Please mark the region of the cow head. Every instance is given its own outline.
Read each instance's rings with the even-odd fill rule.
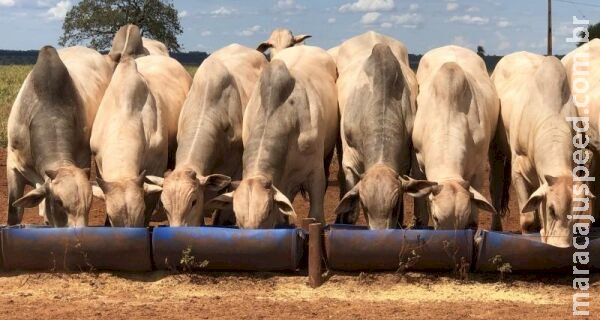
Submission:
[[[574,185],[573,181],[573,177],[569,175],[565,176],[557,177],[546,175],[545,180],[541,185],[530,197],[521,211],[523,214],[537,210],[540,226],[540,231],[542,242],[559,247],[570,247],[572,242],[574,221],[566,216],[573,214],[573,198],[582,198],[586,196],[580,195],[584,188],[587,197],[592,199],[596,197],[589,190],[581,185]],[[533,222],[525,220],[522,224],[522,228],[529,229],[527,225]]]
[[[270,49],[270,58],[274,57],[278,52],[286,48],[292,47],[296,45],[302,44],[305,40],[311,37],[310,35],[302,35],[294,36],[290,30],[278,28],[273,31],[268,39],[260,44],[257,48],[257,50],[264,53]]]
[[[359,202],[363,209],[370,229],[378,229],[395,228],[398,221],[400,203],[405,192],[414,197],[422,197],[430,193],[437,183],[423,180],[415,180],[405,176],[399,177],[397,173],[389,167],[381,165],[377,165],[368,169],[359,182],[349,191],[344,196],[336,209],[337,218],[336,222],[341,223],[355,223],[358,218]]]
[[[161,201],[166,211],[170,226],[199,226],[202,222],[202,215],[204,204],[204,191],[207,190],[217,191],[221,190],[229,185],[231,181],[229,177],[218,174],[214,174],[206,176],[197,176],[196,172],[190,169],[184,169],[182,170],[176,170],[171,173],[165,175],[164,179],[160,177],[152,176],[145,177],[152,183],[157,186],[162,187]]]
[[[429,203],[434,226],[435,229],[463,229],[477,226],[477,221],[476,210],[474,207],[497,214],[493,206],[477,190],[470,186],[470,184],[463,180],[449,180],[440,182],[429,196]]]
[[[135,178],[109,182],[97,177],[97,184],[92,186],[94,196],[105,200],[106,206],[106,212],[113,227],[145,227],[145,207],[144,196],[147,194],[153,194],[161,191],[161,188],[152,184],[144,183],[145,172],[142,172],[139,176]]]
[[[232,204],[238,227],[248,229],[269,229],[281,224],[287,223],[289,216],[296,216],[295,212],[289,199],[273,185],[271,179],[261,176],[251,178],[242,180],[234,191],[223,194],[209,201],[206,206],[210,209],[223,209]]]
[[[45,210],[46,218],[50,225],[57,227],[83,227],[87,225],[88,216],[92,201],[92,189],[89,182],[89,169],[81,169],[74,166],[65,166],[55,170],[47,170],[45,173],[48,178],[45,183],[39,186],[15,202],[13,206],[20,207],[35,207],[45,200]]]

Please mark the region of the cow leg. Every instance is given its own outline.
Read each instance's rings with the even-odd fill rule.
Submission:
[[[514,172],[512,176],[513,183],[517,196],[519,206],[520,218],[520,222],[521,228],[523,232],[532,232],[536,231],[536,219],[537,211],[521,213],[531,194],[533,192],[525,179],[521,173]]]
[[[412,225],[415,227],[421,227],[428,226],[429,222],[430,213],[429,209],[428,200],[425,196],[420,198],[413,198],[413,212]],[[411,175],[414,179],[421,180],[426,180],[426,176],[419,166],[418,162],[416,158],[416,153],[412,152],[411,159]]]
[[[23,196],[26,182],[25,178],[15,169],[9,166],[7,168],[8,210],[8,222],[7,220],[8,225],[13,225],[20,224],[22,220],[24,208],[18,208],[13,206],[15,201]]]
[[[318,222],[325,223],[324,216],[324,203],[326,188],[326,178],[324,174],[324,168],[318,168],[312,172],[308,187],[309,200],[310,204],[309,217],[311,218],[315,218]],[[292,201],[294,199],[289,199]]]

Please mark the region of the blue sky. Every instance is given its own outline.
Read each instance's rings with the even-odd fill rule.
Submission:
[[[254,47],[268,36],[274,27],[287,27],[296,34],[307,33],[313,36],[307,43],[327,48],[335,46],[345,39],[369,30],[373,30],[390,35],[404,42],[411,53],[423,53],[430,49],[448,44],[456,44],[472,48],[482,44],[489,54],[504,54],[521,50],[544,53],[546,49],[546,0],[321,0],[271,0],[249,1],[238,0],[222,1],[210,0],[196,1],[174,0],[175,7],[179,10],[184,33],[179,38],[186,51],[212,51],[234,42]],[[0,49],[36,49],[47,44],[56,45],[61,32],[62,20],[67,10],[79,1],[73,0],[0,0]],[[572,31],[572,16],[587,17],[593,22],[600,22],[600,0],[553,0],[553,25],[555,33],[554,49],[558,54],[570,51],[574,46],[564,40]]]

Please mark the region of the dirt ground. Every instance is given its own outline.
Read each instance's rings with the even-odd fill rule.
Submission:
[[[45,273],[3,273],[0,278],[0,319],[76,318],[81,319],[134,319],[156,317],[174,319],[279,319],[283,318],[332,319],[538,319],[567,319],[572,315],[572,276],[509,275],[505,282],[499,282],[498,275],[470,275],[469,281],[459,280],[452,274],[387,273],[379,274],[352,274],[336,273],[328,275],[326,283],[318,289],[308,288],[306,274],[241,273],[178,274],[157,272],[142,274],[101,273],[63,274]],[[334,160],[325,206],[326,220],[331,223],[335,218],[333,213],[339,198],[339,189],[336,181],[337,165]],[[0,148],[0,209],[0,224],[6,222],[7,193],[6,178],[6,152]],[[580,319],[600,319],[600,306],[597,302],[600,294],[600,275],[593,275],[590,291],[591,299],[590,316]],[[505,230],[518,230],[518,215],[514,198],[509,205],[511,213],[504,221]],[[105,217],[102,202],[95,201],[90,218],[90,225],[103,225]],[[26,210],[24,223],[39,224],[43,222],[36,209]],[[308,204],[299,197],[294,203],[300,218],[307,216]],[[480,228],[490,228],[491,216],[487,213],[480,213]],[[409,223],[412,213],[412,200],[407,198],[405,223]]]

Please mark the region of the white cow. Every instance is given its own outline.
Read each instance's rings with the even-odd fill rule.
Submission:
[[[310,201],[310,216],[324,223],[323,207],[326,185],[325,168],[329,166],[336,140],[338,125],[335,84],[336,68],[332,59],[324,50],[309,46],[300,46],[282,50],[262,71],[259,82],[250,99],[244,115],[243,130],[244,153],[243,158],[243,179],[234,191],[221,195],[207,203],[208,207],[221,209],[233,203],[237,226],[244,228],[271,228],[286,221],[288,215],[295,215],[291,202],[299,191],[306,190]]]
[[[478,208],[491,212],[496,216],[496,211],[481,193],[484,181],[488,150],[495,133],[499,114],[499,103],[497,94],[488,74],[483,60],[473,51],[457,46],[447,46],[428,51],[421,60],[417,74],[419,86],[419,94],[417,98],[418,110],[416,115],[412,137],[419,167],[429,181],[433,181],[438,183],[428,198],[429,207],[435,229],[452,229],[477,228],[478,220]]]
[[[204,61],[195,73],[193,85],[183,107],[179,121],[178,140],[175,170],[163,179],[159,177],[148,177],[156,184],[163,187],[161,198],[171,226],[191,226],[203,224],[204,220],[203,209],[206,190],[217,191],[227,186],[232,178],[238,180],[242,178],[242,117],[251,94],[258,81],[260,72],[267,62],[264,56],[255,50],[236,44],[232,44],[213,53]],[[213,220],[215,224],[233,223],[215,216]]]
[[[128,56],[118,64],[100,107],[94,125],[91,138],[91,146],[96,162],[99,175],[94,191],[95,196],[105,199],[107,212],[110,222],[114,226],[146,226],[158,200],[159,187],[144,182],[145,174],[160,176],[166,171],[169,152],[174,152],[179,114],[191,84],[191,77],[183,67],[172,58],[161,56],[145,56],[134,60]]]
[[[416,197],[422,197],[429,193],[435,184],[426,181],[414,180],[406,176],[411,171],[411,136],[416,108],[415,100],[418,89],[414,73],[408,66],[407,50],[401,42],[386,36],[373,32],[368,32],[345,41],[336,52],[339,77],[337,83],[339,106],[341,117],[341,139],[343,151],[342,166],[344,177],[341,189],[344,195],[336,210],[338,223],[355,223],[358,218],[359,202],[363,210],[371,229],[395,228],[402,219],[402,200],[404,192]]]
[[[287,29],[278,28],[273,30],[269,38],[258,46],[257,50],[264,53],[268,50],[270,51],[270,57],[273,57],[282,50],[294,46],[303,44],[305,40],[312,36],[303,34],[296,36],[293,35],[291,31]]]
[[[119,61],[123,58],[128,57],[136,58],[149,55],[170,56],[167,47],[162,42],[155,40],[142,37],[141,29],[136,25],[132,24],[128,24],[121,27],[116,33],[112,41],[111,49],[107,55],[107,61],[112,64],[114,69]]]
[[[35,66],[24,82],[12,107],[8,121],[8,148],[7,163],[8,205],[8,225],[21,223],[24,207],[32,207],[40,204],[40,215],[44,215],[49,224],[55,226],[86,226],[92,199],[92,191],[89,181],[89,170],[91,163],[89,141],[92,125],[98,108],[111,76],[111,67],[99,53],[91,49],[80,47],[65,48],[57,52],[54,48],[47,46],[41,49]],[[23,196],[25,184],[36,186],[34,190]]]
[[[575,115],[566,72],[558,59],[525,52],[517,52],[504,57],[497,65],[492,76],[501,102],[501,121],[511,153],[513,187],[517,194],[521,216],[521,227],[523,231],[540,231],[544,242],[555,246],[564,247],[570,246],[573,232],[572,227],[573,221],[566,217],[572,213],[574,193],[574,185],[572,176],[574,147],[572,130],[565,117]]]
[[[579,117],[585,117],[589,118],[589,127],[584,134],[588,136],[590,144],[586,147],[593,152],[589,177],[595,177],[595,181],[586,182],[591,186],[590,190],[594,195],[600,192],[600,156],[600,72],[595,70],[600,70],[600,39],[594,39],[588,43],[581,46],[574,50],[561,60],[566,69],[573,98],[577,100],[576,109]],[[594,226],[600,227],[600,202],[594,198],[592,208],[595,219]],[[584,92],[585,85],[583,81],[578,80],[578,91],[573,86],[573,81],[579,78],[586,79],[590,87]],[[578,126],[583,127],[582,123],[577,123]],[[579,198],[583,198],[580,194]]]

